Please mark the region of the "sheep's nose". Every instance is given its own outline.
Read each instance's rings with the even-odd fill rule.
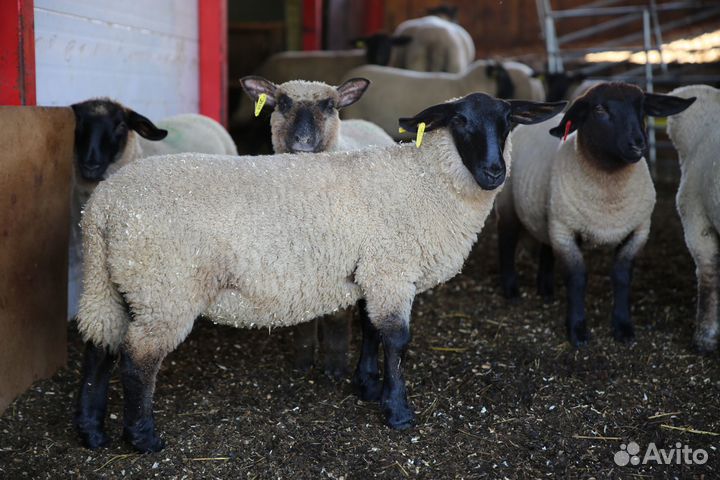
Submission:
[[[309,144],[310,142],[310,135],[305,135],[295,134],[294,139],[295,143],[302,144]]]
[[[494,179],[496,179],[500,177],[504,172],[504,171],[501,165],[496,164],[489,166],[486,170],[486,174],[490,177]]]

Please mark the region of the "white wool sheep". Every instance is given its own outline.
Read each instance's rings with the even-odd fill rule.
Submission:
[[[461,74],[434,72],[418,72],[402,69],[368,65],[354,69],[347,73],[347,78],[359,77],[368,79],[373,82],[373,88],[368,91],[361,100],[351,107],[343,111],[342,118],[347,119],[363,119],[373,122],[394,138],[407,138],[399,135],[396,120],[398,115],[407,116],[427,106],[441,102],[445,99],[459,97],[478,91],[503,98],[514,98],[514,87],[508,70],[492,61],[479,60],[474,62]],[[544,96],[532,100],[544,100]]]
[[[690,85],[673,90],[670,94],[684,98],[698,98],[688,110],[668,119],[668,133],[679,155],[681,178],[676,201],[684,231],[685,241],[696,265],[697,289],[697,310],[694,343],[699,350],[707,352],[717,349],[719,328],[718,321],[718,260],[720,253],[718,238],[720,230],[720,192],[718,185],[720,150],[720,90],[706,85]]]
[[[638,88],[629,84],[609,83],[594,87],[573,103],[566,113],[542,124],[518,128],[513,134],[513,177],[497,202],[502,287],[504,295],[512,300],[518,297],[517,279],[514,268],[514,255],[519,235],[524,231],[542,244],[538,290],[541,295],[551,298],[553,289],[553,254],[560,258],[564,267],[568,292],[567,332],[572,345],[582,345],[589,339],[584,310],[586,273],[581,246],[604,246],[617,247],[612,276],[614,296],[613,333],[617,340],[629,340],[634,334],[630,314],[629,293],[633,259],[647,241],[655,198],[655,190],[643,155],[647,145],[646,134],[642,121],[643,115],[670,115],[687,108],[687,102],[679,98],[661,95],[645,94]],[[566,136],[567,142],[557,139]]]
[[[166,118],[154,125],[148,119],[117,102],[105,98],[89,100],[72,105],[76,118],[75,159],[71,205],[71,229],[68,276],[68,318],[73,318],[77,313],[78,303],[82,290],[81,280],[82,260],[80,221],[82,209],[98,183],[125,165],[139,158],[160,154],[188,152],[211,153],[237,155],[235,144],[225,129],[219,123],[208,117],[196,114],[182,114]]]
[[[421,148],[406,144],[356,151],[237,158],[217,155],[183,154],[149,158],[131,164],[98,186],[88,204],[83,220],[85,256],[84,285],[77,327],[88,342],[76,424],[85,444],[93,448],[108,442],[103,427],[107,388],[114,354],[119,352],[125,396],[125,437],[140,451],[158,451],[164,445],[155,433],[151,407],[156,375],[162,359],[184,339],[201,313],[222,324],[267,328],[301,323],[364,299],[363,348],[354,379],[363,399],[380,400],[389,426],[401,429],[411,426],[414,415],[407,402],[401,362],[409,341],[410,310],[415,295],[457,275],[483,226],[508,167],[510,146],[505,140],[513,123],[534,123],[556,114],[564,105],[497,100],[484,94],[473,94],[465,98],[435,106],[399,123],[414,132],[425,122],[426,138]],[[379,341],[384,345],[384,384],[380,387],[377,352]]]
[[[255,103],[264,93],[268,108],[274,109],[270,119],[272,142],[275,153],[289,153],[331,151],[350,151],[376,146],[394,145],[393,139],[377,126],[364,120],[352,120],[340,121],[338,111],[357,101],[367,89],[370,82],[365,79],[351,79],[336,88],[321,82],[312,82],[296,80],[277,85],[262,77],[251,76],[241,79],[241,86]],[[349,334],[349,321],[344,312],[321,319],[324,356],[324,370],[328,376],[338,379],[345,377]],[[295,329],[295,366],[301,370],[308,370],[313,364],[317,341],[317,321],[310,321]]]
[[[393,50],[391,57],[390,66],[425,72],[438,72],[461,73],[475,60],[475,48],[473,40],[467,31],[457,24],[434,15],[407,20],[403,22],[395,29],[394,36],[408,36],[413,39],[405,46]]]

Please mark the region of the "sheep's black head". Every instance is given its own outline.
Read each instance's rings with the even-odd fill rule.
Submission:
[[[458,100],[437,105],[430,107],[411,118],[403,118],[399,120],[400,126],[410,132],[417,132],[418,124],[424,122],[428,131],[443,127],[450,131],[456,148],[466,168],[471,172],[479,186],[486,190],[492,190],[503,184],[506,174],[506,167],[503,153],[507,136],[515,124],[533,124],[546,120],[561,111],[567,102],[548,103],[514,100],[508,101],[497,99],[483,93],[474,93]]]
[[[366,52],[366,60],[368,64],[386,66],[389,64],[393,47],[407,45],[413,38],[406,35],[393,36],[382,33],[377,33],[369,36],[356,38],[350,42],[351,45],[360,48],[365,48]]]
[[[71,105],[76,118],[75,139],[75,159],[78,170],[82,178],[87,181],[96,182],[103,179],[110,164],[116,161],[122,154],[127,144],[129,130],[133,130],[145,138],[152,140],[161,140],[166,137],[167,131],[156,127],[149,119],[109,99],[93,99]]]
[[[241,79],[241,84],[246,93],[257,102],[261,94],[266,94],[266,105],[274,110],[271,116],[272,141],[275,153],[321,152],[333,148],[338,138],[340,125],[339,110],[358,101],[370,84],[369,80],[361,78],[350,79],[336,88],[320,82],[292,81],[277,85],[261,77],[249,76]]]
[[[514,83],[509,73],[503,64],[497,61],[491,61],[486,64],[485,72],[488,78],[494,79],[496,84],[496,97],[502,99],[509,99],[514,97],[515,87]]]
[[[624,83],[605,83],[593,87],[572,103],[558,126],[550,130],[551,135],[561,138],[577,129],[580,146],[604,167],[610,169],[637,162],[645,155],[648,145],[645,124],[645,115],[656,116],[667,116],[680,113],[691,105],[696,98],[686,99],[668,95],[646,93],[636,86]]]
[[[588,77],[582,72],[571,72],[549,73],[550,72],[543,74],[537,73],[533,76],[535,77],[543,75],[547,91],[546,96],[546,100],[550,102],[555,101],[560,101],[568,95],[569,91],[574,84],[578,84]]]
[[[427,14],[437,16],[452,22],[457,22],[458,12],[458,7],[453,5],[443,4],[427,9]]]

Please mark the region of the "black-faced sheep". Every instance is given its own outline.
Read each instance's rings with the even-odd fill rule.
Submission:
[[[630,288],[633,260],[646,242],[655,200],[655,191],[644,156],[647,146],[644,117],[673,115],[685,109],[693,101],[671,96],[645,93],[634,85],[609,83],[594,87],[574,102],[564,115],[531,127],[519,127],[513,134],[513,174],[508,186],[498,198],[497,206],[502,289],[506,298],[515,299],[519,295],[514,263],[515,249],[521,233],[526,232],[541,244],[538,292],[546,298],[552,298],[554,256],[559,257],[564,267],[568,298],[566,324],[569,340],[574,345],[584,345],[589,339],[584,306],[586,272],[581,247],[608,246],[616,249],[614,266],[611,275],[614,299],[612,316],[613,336],[619,340],[633,339],[634,331],[630,316]]]
[[[261,95],[265,95],[267,107],[274,110],[270,118],[274,153],[290,153],[356,150],[373,146],[385,146],[394,144],[393,139],[377,126],[363,120],[339,120],[338,110],[357,102],[371,83],[365,79],[351,79],[336,88],[320,82],[292,81],[277,85],[261,77],[251,76],[241,79],[241,86],[253,101],[257,102]],[[346,375],[349,332],[349,322],[345,312],[325,317],[321,321],[324,356],[324,370],[328,376],[339,379]],[[296,368],[307,371],[313,364],[317,344],[318,322],[314,320],[297,326],[295,330],[296,353],[295,358]]]
[[[402,365],[410,339],[410,313],[414,296],[457,275],[486,220],[509,167],[509,133],[513,124],[539,122],[559,112],[563,105],[498,100],[483,94],[473,94],[461,99],[431,107],[411,118],[401,119],[400,126],[413,133],[424,122],[427,138],[421,148],[404,144],[358,151],[245,157],[193,154],[181,154],[149,158],[131,164],[98,186],[88,204],[83,220],[85,256],[85,288],[78,317],[79,330],[87,341],[76,424],[85,446],[103,446],[108,440],[103,428],[108,383],[114,358],[119,354],[124,395],[124,435],[138,451],[159,451],[164,443],[156,434],[152,408],[155,379],[162,359],[184,339],[201,313],[218,323],[263,328],[301,323],[363,300],[363,345],[354,380],[363,399],[380,401],[387,423],[396,430],[411,427],[415,416],[408,403]],[[384,383],[379,382],[378,347],[384,344]]]
[[[677,208],[683,225],[685,240],[696,266],[697,288],[697,308],[694,344],[702,353],[717,350],[719,328],[718,321],[718,290],[720,277],[718,273],[720,218],[720,198],[718,187],[720,148],[720,90],[706,85],[690,85],[673,90],[670,94],[684,98],[698,98],[692,107],[668,120],[668,133],[679,155],[681,179],[676,199]]]

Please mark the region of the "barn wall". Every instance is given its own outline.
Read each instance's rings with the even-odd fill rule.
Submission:
[[[105,0],[35,0],[35,18],[37,101],[39,105],[66,105],[95,96],[110,96],[153,118],[159,118],[177,113],[198,111],[198,21],[197,0],[153,0],[151,4],[144,0],[127,0],[120,2]]]

